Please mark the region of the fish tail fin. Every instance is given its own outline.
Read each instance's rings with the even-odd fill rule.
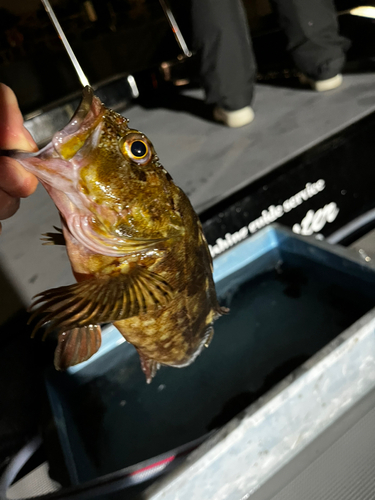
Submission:
[[[138,352],[140,359],[142,371],[143,371],[146,377],[146,380],[147,384],[150,384],[157,371],[160,367],[160,363],[156,361],[151,359],[144,355],[139,351]]]
[[[100,347],[101,343],[101,329],[99,325],[85,325],[87,326],[77,327],[60,333],[58,337],[58,344],[55,351],[54,362],[55,368],[60,371],[66,370],[66,369],[89,359],[92,355],[96,353]]]

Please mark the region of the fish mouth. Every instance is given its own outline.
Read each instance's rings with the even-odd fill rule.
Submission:
[[[6,155],[12,157],[21,162],[30,158],[38,158],[42,160],[47,160],[55,157],[54,152],[58,153],[61,159],[65,159],[61,153],[63,146],[69,138],[79,133],[82,128],[83,133],[89,131],[93,124],[96,124],[102,105],[100,101],[95,96],[93,90],[90,86],[85,86],[82,92],[82,97],[79,105],[69,122],[64,128],[54,134],[52,141],[38,151],[32,153],[24,151],[7,151]],[[26,169],[32,171],[40,180],[44,180],[38,174],[38,170],[31,168],[32,166],[24,163]],[[48,170],[47,165],[44,170]]]
[[[84,146],[93,147],[101,129],[100,124],[102,118],[104,106],[94,93],[91,87],[86,86],[83,90],[80,104],[68,124],[61,130],[55,133],[50,143],[36,153],[18,153],[13,156],[30,172],[34,174],[42,183],[50,194],[61,213],[66,214],[71,211],[73,206],[81,210],[85,205],[78,187],[79,181],[79,168],[84,152]],[[66,203],[61,200],[66,198]],[[55,201],[58,197],[60,202]]]

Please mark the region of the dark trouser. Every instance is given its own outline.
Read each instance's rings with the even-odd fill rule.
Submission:
[[[345,62],[344,50],[348,48],[349,42],[338,34],[338,23],[333,0],[273,0],[275,9],[278,13],[280,25],[289,39],[287,48],[290,53],[297,68],[307,76],[315,80],[324,80],[332,77],[341,72]]]
[[[211,104],[216,104],[228,110],[234,110],[242,108],[250,104],[252,100],[254,83],[256,76],[256,66],[251,44],[246,16],[241,0],[191,0],[192,8],[192,23],[193,49],[200,54],[202,82],[206,92],[206,103]]]
[[[256,76],[256,66],[249,36],[249,31],[244,10],[241,0],[191,0],[193,36],[193,48],[200,53],[202,82],[206,92],[207,103],[216,104],[228,110],[236,110],[248,105],[252,102],[254,84]],[[345,60],[344,49],[347,41],[339,35],[333,0],[273,0],[280,19],[280,23],[288,39],[288,49],[297,68],[307,76],[315,80],[322,80],[330,78],[341,72]]]

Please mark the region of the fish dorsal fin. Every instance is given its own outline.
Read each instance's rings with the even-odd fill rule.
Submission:
[[[42,326],[49,323],[44,335],[46,336],[54,329],[61,331],[88,325],[119,321],[134,316],[151,311],[168,304],[173,295],[173,291],[169,284],[159,275],[141,266],[134,266],[125,273],[91,278],[82,282],[45,291],[35,296],[35,300],[29,308],[34,311],[30,318],[29,323],[38,317],[38,321],[31,336]]]
[[[53,226],[56,231],[57,232],[50,232],[44,233],[42,234],[43,238],[40,239],[44,242],[41,244],[46,245],[58,245],[65,246],[66,244],[62,229],[55,226]]]
[[[100,349],[101,341],[101,327],[95,324],[91,324],[86,326],[78,327],[60,333],[58,337],[58,344],[55,351],[54,362],[55,368],[58,370],[63,370],[87,360]]]

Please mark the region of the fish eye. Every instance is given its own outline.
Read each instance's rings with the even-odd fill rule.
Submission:
[[[151,159],[152,155],[151,148],[146,138],[142,135],[138,133],[131,133],[121,139],[120,145],[120,149],[123,154],[127,156],[133,161],[138,164],[143,165],[147,163]]]
[[[130,149],[130,151],[133,156],[138,159],[142,159],[143,158],[147,155],[148,149],[147,145],[142,141],[138,140],[136,140],[131,144]]]

